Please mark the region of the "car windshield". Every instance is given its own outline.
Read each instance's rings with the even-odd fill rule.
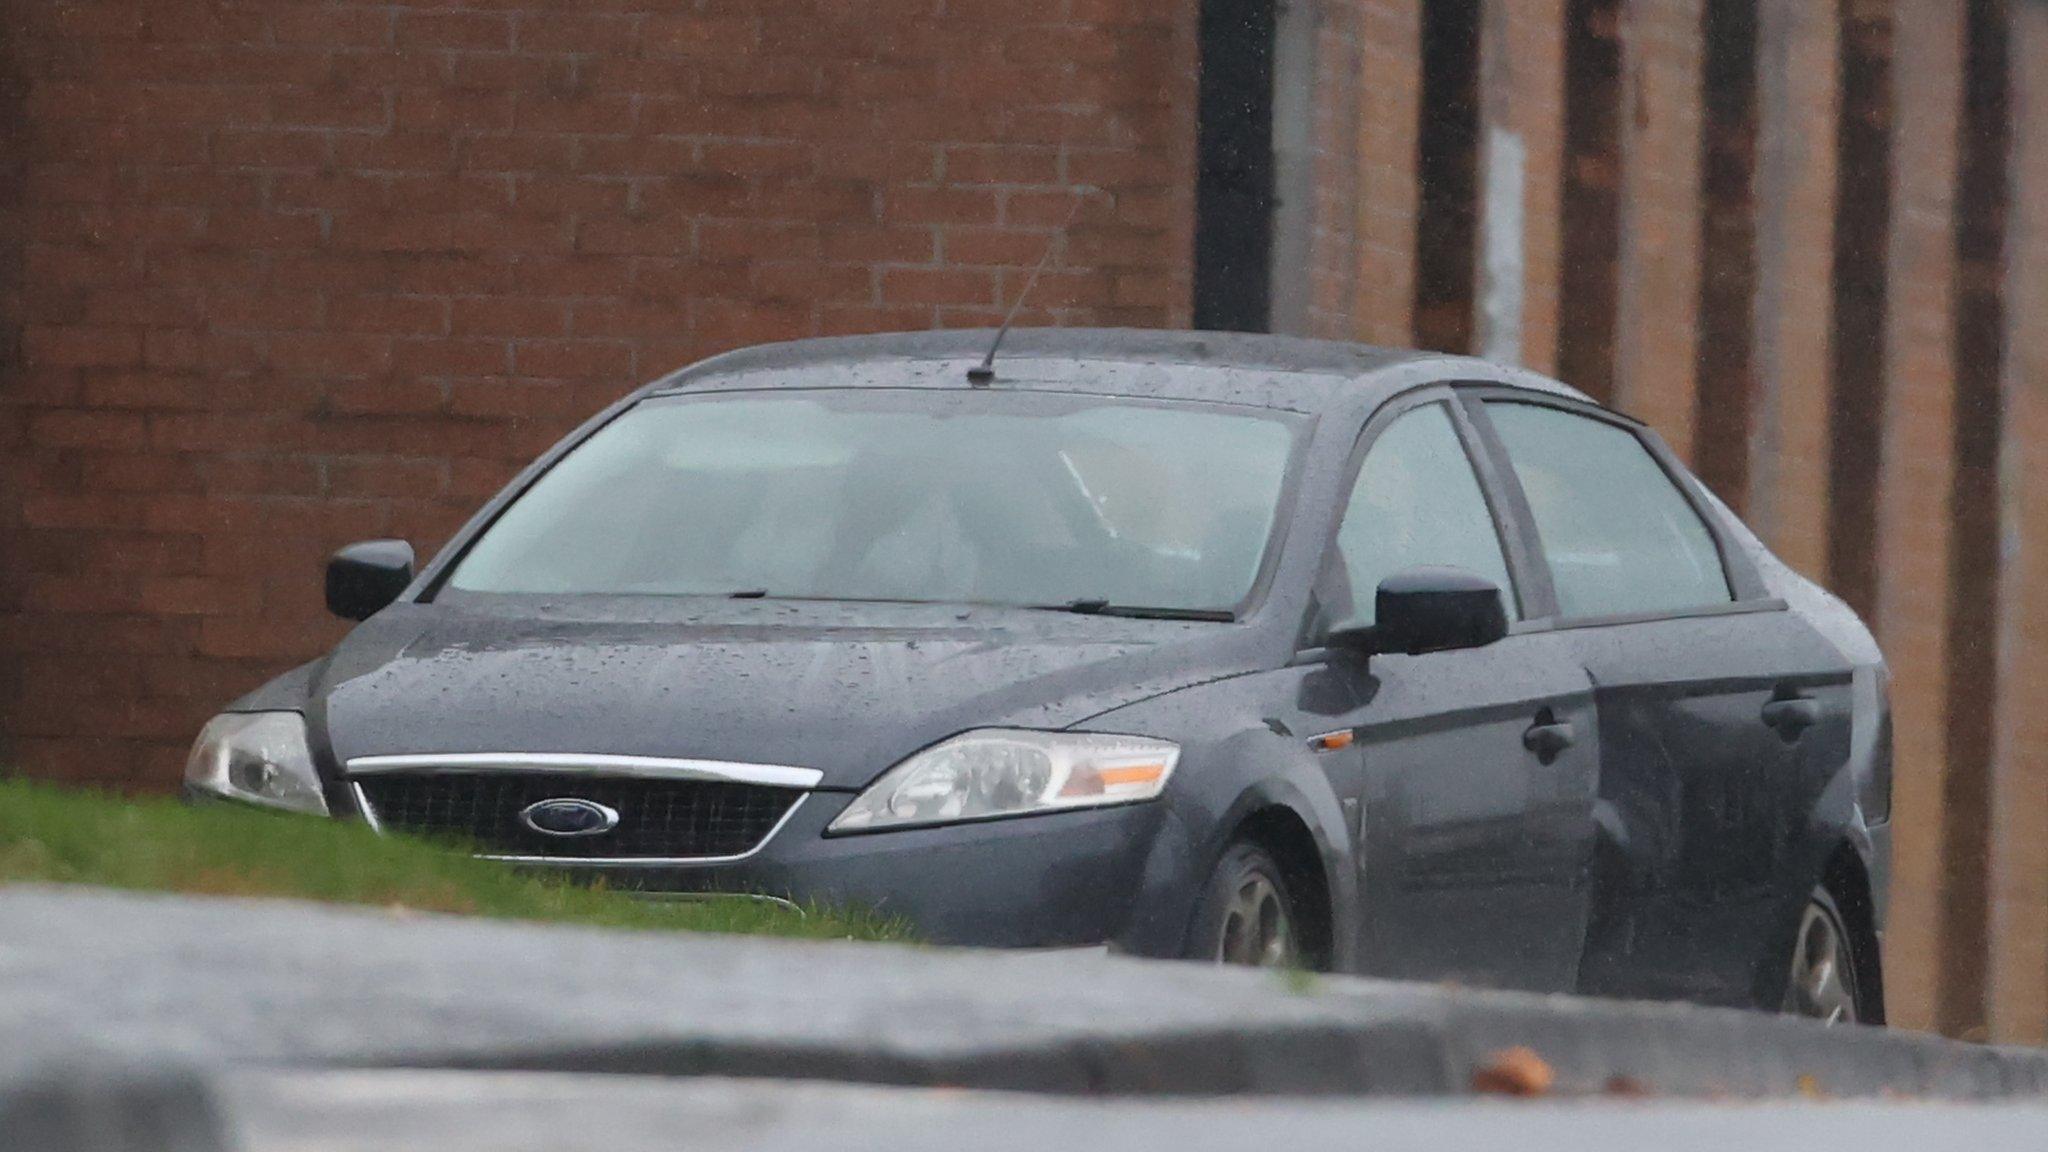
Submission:
[[[657,397],[632,407],[571,452],[530,487],[478,539],[449,579],[456,590],[503,593],[717,595],[1061,606],[1083,611],[1228,612],[1249,596],[1272,532],[1301,419],[1267,410],[1059,394],[982,391],[847,389]]]

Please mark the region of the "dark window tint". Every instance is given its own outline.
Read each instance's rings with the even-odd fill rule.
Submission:
[[[1373,624],[1374,596],[1380,581],[1399,570],[1424,565],[1459,567],[1491,580],[1501,587],[1512,614],[1515,603],[1501,546],[1483,494],[1452,422],[1442,404],[1431,404],[1404,414],[1385,428],[1372,443],[1361,467],[1337,539],[1336,571],[1331,574],[1333,627]]]
[[[1518,403],[1491,403],[1487,408],[1529,501],[1536,528],[1551,569],[1562,614],[1571,617],[1677,610],[1730,601],[1729,585],[1710,531],[1642,441],[1626,428],[1552,408]]]

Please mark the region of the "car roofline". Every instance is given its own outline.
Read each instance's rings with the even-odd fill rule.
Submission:
[[[1583,393],[1536,373],[1473,357],[1282,335],[1146,329],[1030,328],[1012,332],[997,363],[997,386],[1001,386],[1003,365],[1094,362],[1174,368],[1183,367],[1290,375],[1325,382],[1289,396],[1314,411],[1357,399],[1362,389],[1385,389],[1385,398],[1427,383],[1458,381],[1518,388],[1590,403]],[[995,330],[967,329],[816,338],[751,346],[719,354],[672,371],[638,390],[635,398],[689,392],[735,376],[818,370],[880,364],[958,364],[958,387],[970,388],[966,369],[980,361]],[[1199,401],[1225,398],[1193,386],[1163,398]],[[945,375],[927,375],[923,386],[943,386]],[[1033,377],[1029,383],[1042,387],[1047,381]],[[1112,387],[1100,389],[1106,395],[1120,394]],[[849,380],[847,387],[868,386]]]

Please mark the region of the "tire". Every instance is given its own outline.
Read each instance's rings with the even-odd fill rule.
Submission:
[[[1280,865],[1261,846],[1249,841],[1237,841],[1227,848],[1203,891],[1190,938],[1189,958],[1253,967],[1292,968],[1301,963],[1297,926],[1302,922]]]
[[[1863,985],[1864,959],[1861,943],[1849,928],[1833,894],[1824,885],[1814,887],[1802,911],[1790,954],[1785,961],[1787,982],[1780,1010],[1785,1014],[1817,1019],[1827,1024],[1867,1022],[1877,1020]]]

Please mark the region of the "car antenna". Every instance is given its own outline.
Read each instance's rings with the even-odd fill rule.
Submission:
[[[982,361],[967,370],[967,379],[972,387],[988,387],[995,379],[994,362],[999,348],[1010,330],[1017,315],[1028,298],[1040,276],[1076,218],[1088,195],[1096,190],[1091,187],[1075,188],[1075,198],[1066,219],[1048,242],[1045,250],[1005,317]]]

